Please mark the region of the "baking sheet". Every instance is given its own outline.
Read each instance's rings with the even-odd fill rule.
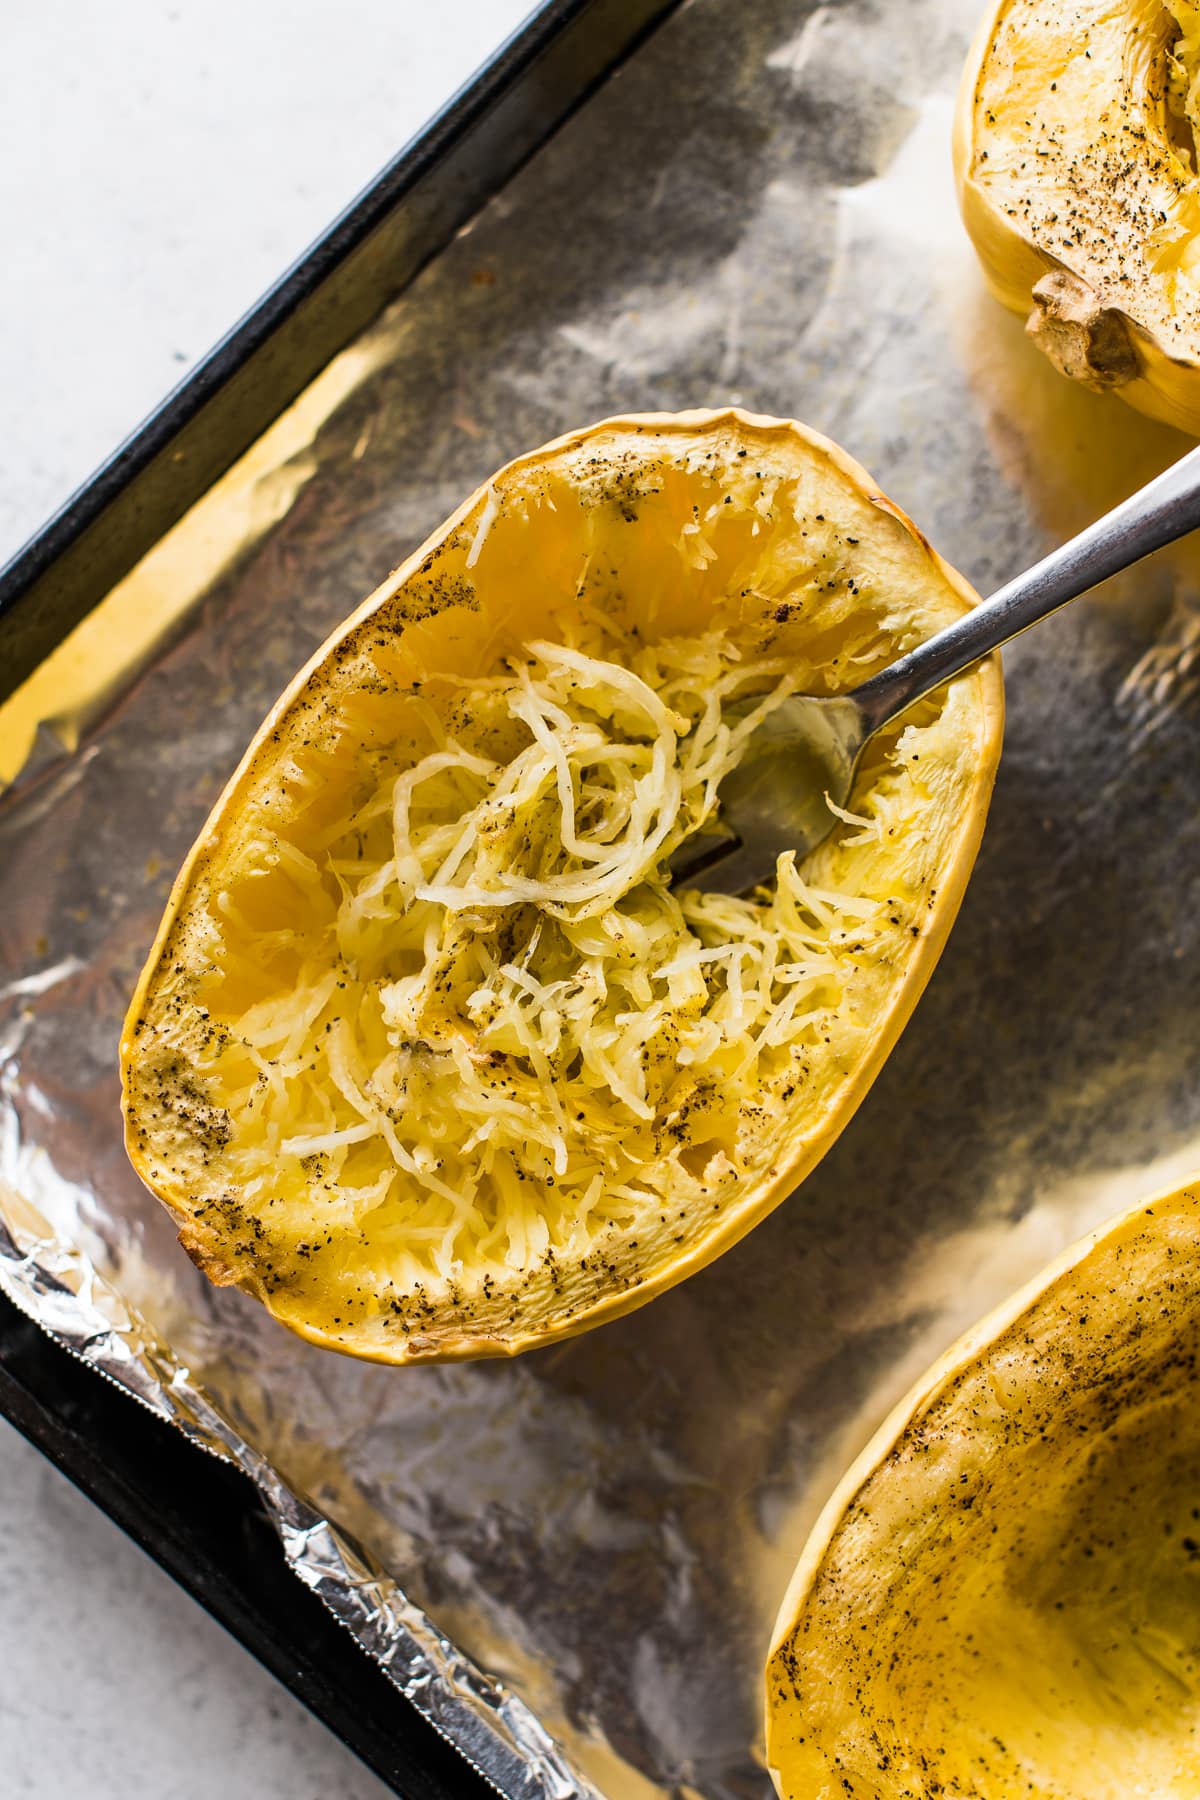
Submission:
[[[396,1371],[358,1366],[294,1341],[242,1296],[208,1289],[125,1164],[117,1112],[116,1040],[122,1013],[179,860],[268,705],[312,647],[492,469],[519,450],[611,411],[727,403],[800,417],[841,440],[984,592],[1183,453],[1184,440],[1060,379],[983,292],[953,206],[948,147],[955,83],[977,15],[974,1],[690,0],[356,346],[355,376],[276,438],[276,451],[188,517],[146,590],[175,619],[173,641],[106,693],[107,716],[43,725],[24,773],[0,803],[0,1203],[12,1240],[0,1277],[33,1311],[95,1344],[72,1310],[100,1304],[135,1319],[108,1341],[155,1402],[186,1388],[250,1456],[276,1510],[303,1504],[356,1538],[457,1649],[506,1685],[448,1721],[455,1734],[515,1708],[521,1730],[489,1770],[504,1792],[762,1800],[759,1678],[775,1608],[807,1528],[846,1462],[918,1371],[971,1319],[1116,1206],[1200,1168],[1200,1099],[1194,1023],[1200,998],[1200,561],[1185,544],[1060,616],[1009,650],[1007,745],[983,852],[948,949],[907,1033],[845,1136],[795,1196],[719,1264],[630,1318],[514,1363]],[[359,1626],[387,1656],[390,1591],[332,1571],[326,1596],[372,1593]],[[421,1673],[418,1697],[434,1708],[477,1680],[468,1667]],[[556,1739],[565,1760],[524,1740],[526,1705]]]

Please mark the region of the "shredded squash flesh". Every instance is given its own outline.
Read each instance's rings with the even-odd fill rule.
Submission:
[[[715,809],[718,785],[761,716],[792,687],[779,658],[742,663],[717,632],[639,649],[595,626],[586,647],[534,643],[514,673],[480,684],[432,682],[464,717],[454,736],[434,704],[427,713],[431,746],[320,847],[263,845],[263,868],[280,867],[325,918],[315,941],[304,943],[294,988],[251,1007],[237,1025],[246,1083],[225,1104],[255,1128],[230,1161],[249,1200],[274,1183],[278,1158],[322,1158],[321,1182],[361,1224],[367,1214],[396,1237],[392,1271],[404,1283],[495,1264],[523,1270],[531,1256],[584,1251],[613,1219],[625,1227],[715,1180],[736,1179],[734,1120],[761,1091],[765,1074],[826,1033],[845,991],[838,953],[877,936],[878,902],[809,887],[786,856],[770,903],[669,888],[664,856]],[[721,702],[771,683],[761,704],[733,729],[722,721]],[[710,1118],[709,1158],[683,1123],[701,1112]],[[355,1006],[347,1007],[334,965],[350,973]],[[232,968],[238,953],[227,944],[213,946]],[[319,905],[333,876],[337,906]]]
[[[666,860],[683,838],[718,813],[720,784],[765,715],[795,689],[829,686],[831,655],[852,682],[895,648],[888,584],[857,549],[856,525],[824,515],[825,490],[781,473],[765,452],[744,468],[733,438],[724,468],[699,468],[669,493],[663,457],[604,463],[610,485],[594,494],[595,461],[533,486],[491,485],[457,531],[398,591],[402,618],[369,616],[265,739],[159,953],[152,1003],[137,1012],[127,1063],[131,1141],[157,1187],[187,1188],[183,1240],[209,1273],[250,1286],[292,1322],[316,1322],[331,1340],[419,1355],[449,1332],[487,1349],[513,1331],[556,1332],[604,1295],[633,1293],[732,1223],[763,1182],[778,1181],[782,1143],[796,1122],[818,1144],[837,1095],[853,1085],[925,932],[972,769],[963,747],[979,709],[970,686],[926,703],[876,746],[831,842],[800,868],[785,854],[770,887],[747,899],[672,887]],[[928,552],[888,513],[874,516],[916,571],[931,569]],[[614,529],[635,547],[622,565],[608,543]]]

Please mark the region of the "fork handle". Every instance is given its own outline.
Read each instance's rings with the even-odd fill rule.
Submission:
[[[862,684],[852,695],[865,715],[868,732],[873,732],[930,691],[1075,598],[1159,548],[1200,526],[1200,452],[1197,448],[1081,533],[1000,588],[994,595]]]

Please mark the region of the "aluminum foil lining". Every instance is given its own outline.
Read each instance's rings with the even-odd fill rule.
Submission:
[[[1186,542],[1028,635],[1008,652],[1008,739],[984,847],[950,944],[914,1019],[852,1124],[802,1189],[718,1264],[629,1318],[511,1363],[395,1371],[358,1365],[295,1341],[243,1296],[207,1287],[126,1165],[117,1112],[118,1025],[176,867],[274,695],[329,630],[497,465],[558,432],[615,411],[729,403],[803,418],[842,441],[985,592],[1181,454],[1183,439],[1061,379],[984,293],[953,202],[948,133],[977,0],[690,0],[531,163],[118,592],[92,629],[95,687],[54,677],[28,731],[33,751],[0,806],[0,1212],[7,1225],[0,1278],[32,1315],[156,1408],[250,1470],[300,1572],[504,1793],[646,1800],[763,1800],[770,1790],[759,1747],[761,1669],[776,1608],[811,1521],[849,1459],[916,1375],[959,1331],[1079,1234],[1122,1205],[1200,1168],[1195,1022],[1200,996],[1200,567]]]
[[[561,1753],[523,1702],[488,1677],[442,1635],[377,1563],[315,1508],[287,1487],[264,1457],[241,1437],[193,1380],[190,1373],[97,1272],[90,1260],[44,1225],[43,1236],[30,1236],[34,1220],[28,1205],[0,1190],[22,1223],[23,1250],[11,1231],[0,1224],[0,1289],[67,1348],[209,1452],[233,1463],[254,1481],[277,1528],[288,1565],[383,1667],[398,1688],[508,1800],[588,1800],[594,1791],[566,1766]]]

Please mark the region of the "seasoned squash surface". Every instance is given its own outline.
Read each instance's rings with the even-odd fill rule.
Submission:
[[[1200,1192],[1194,1185],[1130,1210],[1077,1246],[952,1349],[902,1403],[843,1481],[812,1534],[780,1613],[766,1682],[768,1754],[777,1785],[787,1800],[850,1796],[868,1800],[1012,1800],[1020,1794],[1043,1800],[1190,1800],[1200,1789]]]
[[[1060,370],[1094,388],[1111,388],[1143,411],[1193,432],[1200,429],[1200,185],[1195,133],[1200,110],[1200,10],[1193,0],[999,0],[986,22],[964,75],[955,134],[955,158],[962,212],[991,284],[1003,303],[1028,316],[1030,332]]]

